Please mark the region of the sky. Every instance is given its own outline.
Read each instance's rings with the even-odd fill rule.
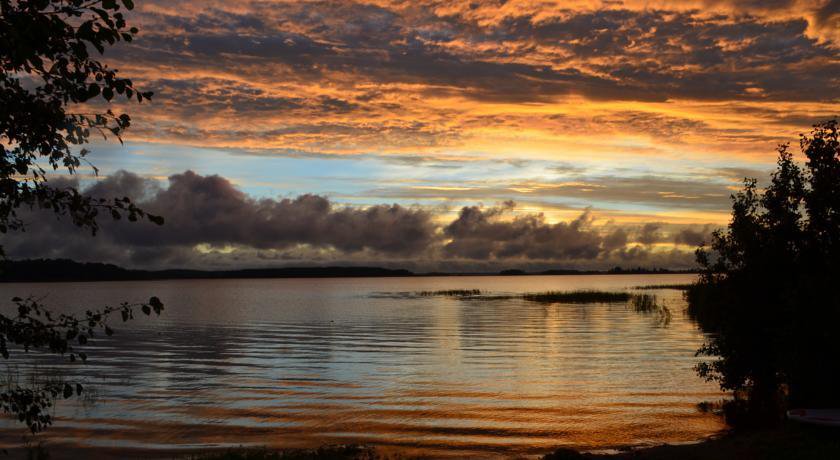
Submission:
[[[127,19],[141,30],[136,41],[109,49],[104,58],[138,86],[156,92],[151,104],[119,106],[133,117],[124,144],[96,141],[89,159],[100,168],[100,177],[55,178],[93,193],[125,193],[168,219],[163,228],[106,223],[98,236],[64,237],[67,224],[33,213],[37,225],[25,237],[6,244],[8,254],[19,257],[66,257],[146,268],[177,267],[218,268],[269,266],[358,264],[403,267],[416,270],[478,271],[520,268],[692,267],[694,249],[728,221],[729,197],[747,176],[766,180],[775,163],[777,144],[796,141],[813,124],[840,114],[840,0],[483,1],[433,0],[312,1],[142,0]]]

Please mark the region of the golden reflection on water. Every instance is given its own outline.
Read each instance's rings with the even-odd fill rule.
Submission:
[[[122,326],[115,337],[99,339],[87,366],[61,366],[68,375],[81,374],[100,395],[93,404],[60,403],[57,425],[39,437],[52,445],[95,446],[100,456],[117,455],[121,448],[161,453],[194,448],[249,445],[276,447],[312,447],[327,443],[369,443],[407,455],[486,457],[537,454],[562,446],[593,448],[697,440],[722,428],[719,419],[696,411],[696,403],[721,398],[715,387],[698,379],[691,370],[702,336],[681,312],[685,306],[679,291],[655,292],[675,314],[666,328],[620,304],[544,305],[518,300],[466,301],[453,298],[377,296],[372,293],[466,288],[505,293],[584,288],[619,289],[634,286],[688,281],[691,276],[621,276],[493,277],[306,280],[251,280],[5,285],[3,297],[26,294],[30,288],[53,293],[47,298],[87,305],[159,295],[168,306],[163,319]],[[19,443],[20,429],[8,423],[1,439],[8,447]]]

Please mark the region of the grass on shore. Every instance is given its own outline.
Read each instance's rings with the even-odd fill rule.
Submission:
[[[641,313],[648,313],[663,309],[658,303],[655,295],[647,294],[640,294],[638,295],[633,295],[631,299],[632,301],[633,311]]]
[[[656,295],[646,294],[633,294],[631,301],[631,306],[635,312],[645,315],[653,315],[655,324],[663,327],[670,324],[672,317],[670,309],[665,305],[659,302],[658,301]]]

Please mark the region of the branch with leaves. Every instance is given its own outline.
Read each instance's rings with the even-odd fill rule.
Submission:
[[[0,130],[0,233],[25,231],[26,223],[19,213],[20,209],[41,209],[68,218],[77,226],[97,234],[98,218],[103,214],[113,219],[146,220],[159,225],[164,222],[162,217],[147,213],[125,196],[109,199],[83,195],[75,189],[54,187],[49,183],[47,169],[64,170],[72,176],[86,159],[87,149],[80,147],[88,143],[92,134],[117,138],[122,144],[122,133],[132,125],[130,115],[115,112],[110,108],[96,109],[119,99],[141,103],[150,100],[152,93],[138,89],[132,81],[97,59],[113,44],[133,41],[139,30],[127,24],[125,12],[134,9],[133,0],[0,0]],[[15,317],[0,316],[0,355],[8,359],[11,349],[36,350],[67,356],[70,361],[87,361],[85,347],[96,332],[113,333],[106,320],[118,313],[124,322],[132,318],[136,309],[147,315],[160,313],[164,305],[154,296],[148,302],[88,311],[81,317],[49,312],[37,299],[13,299],[18,311]],[[28,387],[11,384],[0,396],[0,406],[4,412],[14,414],[34,433],[53,423],[48,410],[59,396],[67,397],[83,392],[82,384],[52,382]],[[5,256],[0,245],[0,258]],[[90,165],[96,175],[99,171]]]
[[[151,98],[153,93],[139,90],[130,79],[120,77],[117,71],[100,62],[91,52],[104,54],[107,47],[122,41],[131,43],[139,30],[128,26],[124,12],[135,8],[131,0],[0,0],[0,107],[4,107],[0,114],[0,234],[25,228],[16,211],[20,207],[49,209],[68,215],[78,225],[96,231],[95,217],[102,208],[114,217],[124,214],[131,220],[146,218],[155,223],[163,223],[160,217],[144,213],[126,198],[108,201],[86,198],[74,191],[52,189],[47,180],[47,171],[39,160],[44,159],[54,171],[62,167],[72,174],[80,167],[89,151],[78,146],[88,143],[93,132],[105,137],[114,136],[122,142],[122,134],[131,124],[131,116],[114,112],[109,108],[97,113],[83,108],[98,98],[108,103],[120,97],[140,103]]]
[[[34,350],[66,356],[70,362],[87,362],[88,356],[84,350],[99,331],[110,337],[115,332],[108,324],[109,318],[118,314],[123,322],[133,319],[137,310],[148,316],[152,314],[159,315],[165,306],[157,297],[151,297],[148,302],[135,304],[125,303],[100,310],[88,310],[81,316],[51,312],[39,300],[32,298],[12,298],[17,308],[17,316],[0,315],[0,355],[8,360],[11,350],[16,348],[28,352]],[[80,383],[64,382],[50,382],[39,388],[26,388],[15,385],[0,394],[0,407],[6,413],[14,414],[35,434],[53,423],[49,410],[60,395],[66,398],[83,393],[83,387]]]

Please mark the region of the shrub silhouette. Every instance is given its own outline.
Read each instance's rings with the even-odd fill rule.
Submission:
[[[734,391],[735,397],[725,410],[731,422],[742,425],[769,424],[779,421],[786,406],[811,407],[840,407],[840,341],[837,336],[840,325],[840,292],[836,285],[840,277],[840,152],[837,121],[829,121],[814,126],[810,134],[801,136],[800,147],[806,161],[803,169],[798,166],[787,145],[781,145],[776,169],[767,188],[759,191],[755,179],[745,179],[744,189],[733,196],[732,215],[727,230],[713,233],[710,249],[697,250],[697,259],[702,269],[698,283],[688,290],[689,312],[711,336],[697,354],[715,358],[700,364],[697,369],[701,376],[719,382],[722,389]]]
[[[103,54],[107,48],[121,41],[131,42],[139,30],[128,26],[123,12],[134,8],[131,0],[0,0],[0,159],[0,233],[24,231],[27,223],[18,214],[19,209],[41,208],[70,219],[75,225],[96,233],[98,216],[103,213],[110,218],[134,221],[146,219],[157,224],[164,223],[161,217],[145,213],[128,198],[103,199],[82,195],[76,189],[50,186],[45,168],[62,169],[73,175],[81,165],[88,151],[82,147],[93,133],[119,138],[130,125],[130,115],[114,113],[111,109],[97,110],[99,106],[120,98],[141,102],[150,99],[153,94],[136,89],[131,80],[119,76],[117,71],[95,59],[94,52]],[[66,356],[72,361],[86,361],[87,355],[82,350],[97,330],[109,335],[114,332],[106,323],[109,316],[119,313],[124,321],[132,318],[137,308],[147,315],[161,312],[163,304],[157,297],[151,297],[148,302],[87,311],[79,317],[49,312],[36,298],[11,300],[17,308],[14,315],[0,315],[0,355],[7,359],[12,351],[34,349]],[[52,422],[49,409],[58,396],[69,397],[83,391],[80,384],[50,382],[44,385],[24,387],[14,384],[0,392],[0,409],[15,416],[33,432],[41,431]]]

